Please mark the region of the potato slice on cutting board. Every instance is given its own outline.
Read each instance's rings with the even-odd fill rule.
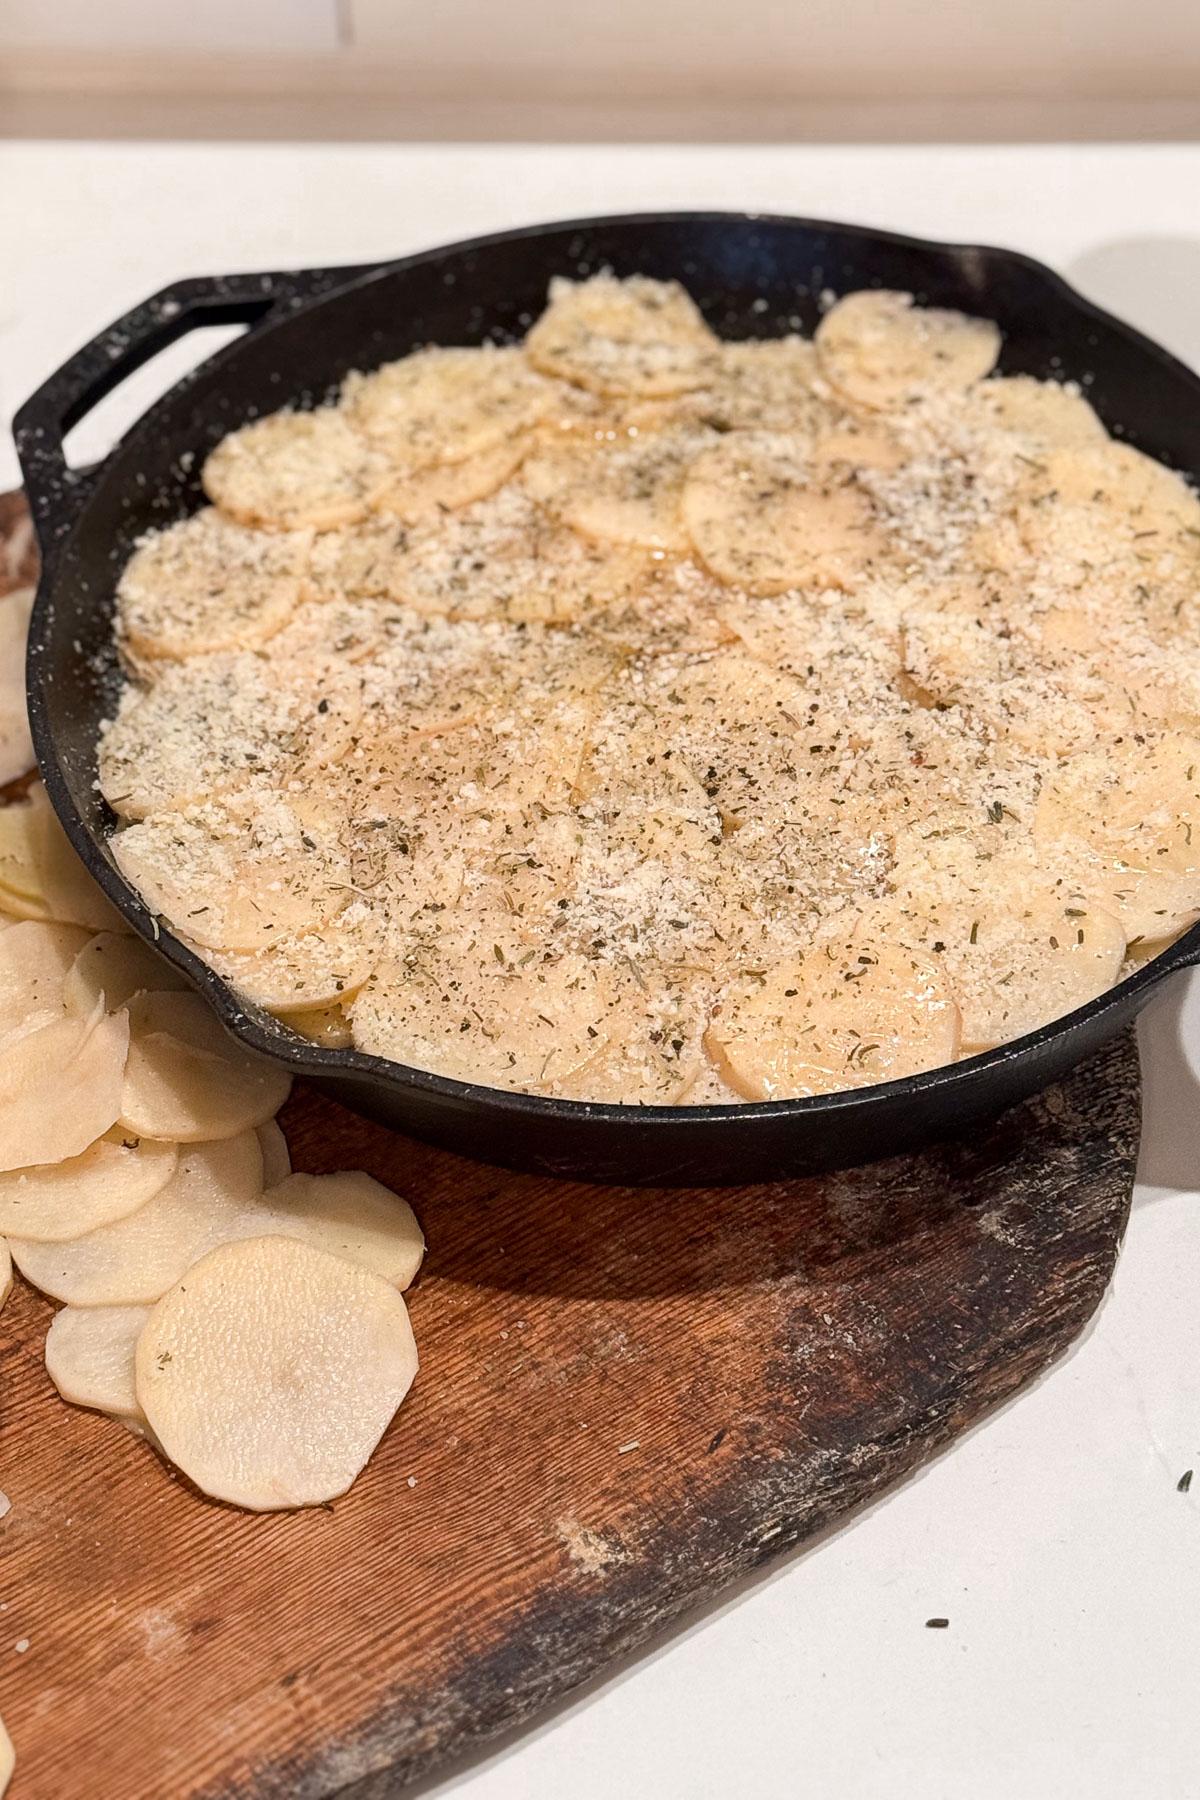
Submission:
[[[120,1103],[121,1124],[136,1136],[190,1144],[230,1138],[273,1117],[290,1091],[290,1076],[284,1069],[245,1049],[227,1033],[205,1000],[197,994],[141,993],[129,1005],[129,1051]]]
[[[292,1173],[291,1157],[286,1138],[276,1120],[271,1119],[256,1128],[263,1160],[263,1182],[264,1190],[275,1187]]]
[[[386,462],[337,408],[327,407],[308,412],[282,411],[257,420],[226,436],[205,461],[201,480],[208,498],[227,516],[242,525],[279,533],[308,527],[319,532],[354,523],[368,515],[370,496],[386,474]]]
[[[953,992],[936,962],[889,941],[885,933],[832,939],[763,973],[739,979],[723,989],[704,1041],[722,1077],[745,1099],[757,1101],[806,1097],[893,1080],[954,1061],[960,1042],[959,1015]]]
[[[410,1204],[360,1170],[321,1175],[290,1173],[240,1216],[238,1235],[257,1236],[279,1232],[373,1271],[402,1290],[410,1285],[422,1262],[426,1242]]]
[[[24,588],[0,597],[0,788],[17,779],[33,768],[35,760],[27,715],[25,681],[25,657],[29,620],[34,597],[33,588]]]
[[[0,1237],[0,1309],[2,1309],[12,1288],[13,1280],[13,1267],[11,1255],[7,1242]]]
[[[525,338],[527,358],[538,368],[598,394],[668,396],[700,387],[719,368],[720,344],[705,323],[695,303],[679,284],[636,276],[622,281],[604,273],[579,283],[558,277],[550,283],[549,305]]]
[[[0,1722],[0,1797],[6,1792],[15,1766],[15,1755],[11,1739],[1,1719]]]
[[[65,1007],[65,980],[78,954],[89,939],[86,929],[37,921],[21,921],[0,932],[0,1035],[21,1025],[34,1011],[58,1012]]]
[[[226,1140],[184,1147],[173,1175],[154,1197],[124,1218],[65,1242],[45,1243],[15,1238],[10,1241],[17,1266],[32,1284],[61,1302],[80,1307],[150,1304],[176,1282],[195,1261],[226,1236],[234,1220],[261,1194],[263,1159],[256,1131],[248,1130]]]
[[[311,532],[264,534],[229,520],[213,507],[143,538],[121,576],[117,592],[118,639],[140,665],[208,652],[253,648],[265,643],[282,627],[301,599],[311,546]]]
[[[203,1258],[155,1307],[139,1338],[135,1359],[136,1397],[164,1452],[202,1491],[219,1500],[258,1511],[322,1504],[346,1492],[368,1459],[412,1383],[419,1362],[405,1303],[398,1291],[380,1277],[296,1241],[265,1237],[224,1245]]]
[[[88,1016],[102,998],[107,1011],[116,1011],[142,992],[189,992],[191,987],[183,976],[138,937],[101,930],[83,944],[67,972],[63,983],[63,1001],[68,1011],[78,1016]]]
[[[150,1313],[149,1306],[66,1306],[56,1313],[46,1336],[45,1359],[47,1372],[62,1398],[70,1404],[97,1410],[117,1419],[145,1427],[145,1418],[135,1393],[134,1362],[137,1341]]]
[[[85,869],[57,819],[43,785],[36,782],[25,800],[0,809],[0,903],[7,912],[21,918],[82,926],[94,931],[101,929],[124,929],[120,917]]]
[[[348,421],[391,460],[401,481],[406,471],[424,470],[434,465],[458,465],[503,449],[522,434],[562,409],[562,389],[535,369],[520,349],[509,347],[429,347],[366,374],[356,372],[347,377],[342,390],[341,409]]]
[[[857,405],[884,410],[899,408],[935,393],[965,390],[989,374],[999,355],[1002,335],[994,322],[954,311],[916,306],[910,294],[885,290],[860,291],[846,295],[825,314],[814,336],[822,373],[839,392]]]
[[[1200,914],[1200,740],[1180,735],[1142,743],[1126,739],[1069,757],[1057,765],[1042,788],[1033,821],[1034,839],[1045,856],[1058,859],[1079,888],[1118,918],[1131,944],[1174,936]]]
[[[814,456],[811,440],[801,434],[750,433],[730,435],[695,459],[683,487],[682,521],[701,560],[721,582],[756,594],[773,595],[792,588],[851,588],[883,554],[887,544],[876,524],[870,498],[836,465],[824,464]]]
[[[0,1233],[43,1242],[55,1242],[77,1237],[130,1215],[160,1192],[176,1172],[179,1154],[176,1144],[135,1138],[115,1126],[81,1153],[59,1162],[16,1169],[0,1174]]]
[[[0,1038],[0,1172],[57,1162],[80,1155],[115,1123],[121,1105],[130,1023],[125,1012],[104,1016],[99,1010],[87,1020],[49,1012],[31,1014],[24,1024]]]

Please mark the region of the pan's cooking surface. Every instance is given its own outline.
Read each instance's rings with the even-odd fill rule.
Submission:
[[[155,298],[80,353],[29,402],[17,419],[18,445],[47,563],[29,648],[31,721],[48,788],[74,842],[108,893],[146,937],[157,928],[100,847],[112,822],[94,788],[96,734],[118,687],[110,625],[114,580],[136,537],[199,506],[198,468],[207,450],[236,425],[287,402],[324,400],[348,371],[400,356],[423,342],[468,343],[516,338],[541,308],[550,276],[613,270],[684,280],[721,336],[746,337],[814,330],[822,291],[882,286],[913,291],[919,300],[994,317],[1005,334],[1001,370],[1081,380],[1108,428],[1189,475],[1200,475],[1200,381],[1160,350],[1081,300],[1047,270],[1010,253],[932,245],[843,227],[718,214],[587,222],[501,235],[378,269],[192,281]],[[1043,1085],[1130,1018],[1164,974],[1200,955],[1200,927],[1169,952],[1080,1012],[984,1057],[897,1083],[822,1099],[714,1109],[602,1107],[481,1089],[348,1052],[318,1052],[264,1015],[249,1013],[210,971],[163,933],[163,950],[203,988],[231,1029],[356,1105],[401,1128],[483,1157],[561,1172],[632,1181],[739,1180],[863,1160],[942,1135]],[[130,369],[186,329],[219,319],[246,319],[255,329],[165,395],[98,470],[72,483],[61,463],[61,433]]]

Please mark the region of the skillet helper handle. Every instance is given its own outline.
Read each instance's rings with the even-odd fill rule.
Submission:
[[[92,489],[100,464],[80,470],[69,469],[64,452],[64,436],[122,381],[166,347],[194,330],[213,325],[242,324],[252,328],[346,282],[359,271],[341,269],[193,278],[171,285],[130,310],[62,365],[18,410],[13,429],[27,497],[45,569],[49,569],[59,546],[73,526]]]

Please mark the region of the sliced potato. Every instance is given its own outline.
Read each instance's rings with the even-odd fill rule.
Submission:
[[[13,1772],[16,1761],[11,1738],[0,1719],[0,1797],[6,1791]]]
[[[290,935],[322,929],[343,909],[349,898],[348,867],[336,844],[333,820],[322,813],[312,793],[287,799],[267,793],[245,792],[222,801],[157,815],[116,832],[110,843],[115,862],[152,911],[169,919],[184,935],[208,949],[257,952]]]
[[[197,994],[141,993],[129,1005],[129,1051],[120,1103],[121,1125],[138,1136],[188,1144],[230,1138],[273,1117],[288,1095],[291,1078],[284,1069],[241,1047],[227,1033],[205,1000]]]
[[[1062,858],[1078,886],[1118,918],[1130,942],[1171,937],[1200,915],[1200,739],[1172,735],[1157,742],[1126,740],[1065,759],[1051,774],[1042,791],[1033,822],[1034,839],[1046,854]]]
[[[261,1200],[243,1214],[244,1236],[259,1236],[278,1231],[375,1272],[402,1290],[410,1286],[423,1260],[425,1243],[417,1220],[408,1202],[360,1170],[321,1175],[294,1172],[265,1192]]]
[[[285,1135],[275,1119],[265,1122],[256,1128],[263,1160],[263,1182],[264,1190],[275,1187],[292,1173],[291,1158]]]
[[[17,1266],[32,1284],[61,1302],[80,1307],[150,1304],[176,1282],[198,1258],[236,1232],[235,1222],[262,1192],[263,1156],[255,1131],[248,1130],[225,1140],[185,1147],[172,1177],[154,1197],[128,1216],[67,1241],[51,1243],[15,1238],[10,1242]]]
[[[40,1242],[56,1242],[77,1237],[130,1215],[160,1192],[175,1173],[179,1155],[176,1144],[135,1138],[115,1126],[82,1152],[59,1162],[16,1169],[0,1175],[0,1232]]]
[[[34,784],[25,800],[0,809],[0,904],[17,917],[99,929],[123,929],[123,922],[89,875],[65,835],[42,784]]]
[[[391,459],[401,481],[407,473],[445,464],[460,464],[500,449],[534,425],[553,416],[562,404],[558,387],[533,368],[518,348],[480,347],[425,348],[368,374],[352,373],[343,386],[341,406],[346,417]]]
[[[680,512],[685,480],[697,455],[714,441],[712,432],[689,423],[618,439],[601,447],[567,444],[530,457],[521,475],[525,490],[574,529],[593,541],[684,553],[690,544]]]
[[[720,581],[756,594],[776,594],[792,588],[851,588],[883,553],[886,544],[875,522],[870,498],[847,477],[816,462],[808,439],[790,434],[732,434],[693,461],[683,489],[681,517],[699,557]]]
[[[0,1037],[0,1172],[59,1162],[82,1153],[115,1123],[120,1108],[129,1038],[129,1019],[124,1012],[106,1016],[98,1012],[87,1020],[42,1011],[31,1015],[22,1026]]]
[[[867,932],[841,940],[833,939],[758,975],[743,977],[723,990],[704,1041],[722,1077],[745,1099],[757,1101],[805,1097],[896,1079],[954,1061],[960,1042],[959,1016],[951,988],[935,961]]]
[[[934,393],[967,389],[991,372],[999,354],[1002,337],[994,322],[953,311],[916,306],[910,294],[877,289],[847,294],[825,314],[814,338],[822,372],[837,390],[855,404],[883,410],[899,408]]]
[[[0,1238],[0,1309],[2,1309],[12,1288],[13,1278],[13,1268],[11,1255],[6,1241]]]
[[[536,367],[596,393],[653,397],[682,393],[702,386],[719,367],[720,347],[690,297],[679,284],[635,277],[622,281],[604,273],[578,283],[557,277],[551,282],[548,307],[525,338],[526,354]]]
[[[963,1052],[983,1050],[1031,1032],[1100,995],[1118,980],[1125,951],[1125,934],[1117,918],[1080,895],[1035,893],[1023,904],[1017,901],[1002,910],[986,901],[936,910],[922,934],[923,950],[942,962],[961,1010]]]
[[[281,790],[338,761],[354,741],[361,714],[361,677],[340,659],[314,653],[301,661],[284,655],[281,647],[271,658],[249,652],[218,653],[168,666],[150,689],[125,688],[115,719],[108,723],[99,739],[98,778],[104,796],[122,820],[135,820],[204,803],[255,784]]]
[[[83,946],[88,942],[88,933],[79,927],[24,920],[0,932],[0,1035],[21,1025],[30,1014],[39,1011],[56,1012],[64,1008],[66,976]]]
[[[190,992],[186,978],[142,940],[129,934],[101,931],[85,941],[67,971],[63,985],[63,1002],[69,1012],[81,1017],[89,1016],[101,999],[107,1011],[117,1010],[142,992]]]
[[[688,1090],[699,1068],[700,1012],[687,986],[665,982],[651,990],[634,963],[604,964],[574,954],[548,960],[530,948],[501,916],[481,919],[473,934],[417,946],[405,962],[382,965],[349,1008],[357,1048],[456,1078],[521,1091],[541,1091],[594,1100],[670,1104]]]
[[[155,1307],[138,1341],[135,1364],[136,1396],[164,1452],[196,1485],[211,1496],[255,1511],[322,1504],[346,1492],[372,1452],[417,1374],[417,1353],[403,1297],[379,1277],[296,1241],[268,1237],[225,1245],[209,1254]]]
[[[328,407],[309,412],[278,412],[228,434],[205,460],[202,478],[206,495],[223,513],[240,524],[278,532],[306,528],[323,531],[353,523],[367,516],[370,497],[386,475],[386,462],[337,408]]]
[[[453,463],[444,463],[395,473],[382,483],[371,499],[374,511],[413,527],[442,517],[446,512],[455,511],[490,496],[517,472],[529,447],[526,439],[512,439]]]
[[[311,546],[309,531],[263,534],[231,521],[212,507],[143,539],[121,575],[116,595],[119,640],[140,661],[179,658],[205,652],[253,648],[266,643],[286,621],[300,600]]]
[[[1107,435],[1103,423],[1079,390],[1052,380],[1039,380],[1026,374],[991,378],[975,387],[973,398],[986,417],[1041,449],[1081,446],[1103,442]]]
[[[0,597],[0,788],[17,779],[34,766],[35,760],[27,715],[25,681],[25,656],[28,627],[34,596],[33,588],[24,588]]]
[[[96,1410],[123,1421],[144,1427],[145,1418],[135,1392],[134,1360],[137,1341],[150,1313],[149,1306],[66,1306],[56,1313],[46,1336],[45,1359],[47,1372],[62,1398],[71,1404]]]
[[[207,959],[213,968],[245,998],[279,1015],[319,1010],[349,1000],[366,981],[380,955],[381,922],[366,902],[356,898],[325,931],[281,937],[266,949],[251,953],[208,952]]]
[[[711,424],[720,430],[803,431],[810,433],[831,424],[839,412],[815,391],[820,375],[814,344],[796,335],[779,339],[721,343],[716,361],[703,388],[687,396],[686,414]]]

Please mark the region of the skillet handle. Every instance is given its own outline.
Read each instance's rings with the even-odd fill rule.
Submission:
[[[68,468],[64,453],[65,434],[123,380],[167,346],[196,329],[220,324],[244,324],[252,328],[356,277],[361,269],[337,269],[192,278],[165,288],[117,320],[62,365],[21,407],[14,420],[14,438],[44,568],[47,573],[92,490],[100,465],[76,471]]]

